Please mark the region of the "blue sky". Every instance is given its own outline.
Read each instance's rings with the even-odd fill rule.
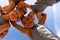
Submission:
[[[56,4],[52,5],[54,6],[49,6],[43,11],[47,14],[47,18],[46,21],[45,26],[49,28],[52,32],[60,37],[60,30],[59,32],[60,28],[60,24],[59,26],[60,22],[60,4],[59,6],[60,2]],[[22,33],[12,26],[10,27],[12,28],[10,28],[8,33],[4,38],[3,40],[29,40],[28,36]],[[8,1],[6,0],[0,0],[0,4],[2,7],[6,5],[8,5]],[[37,0],[27,0],[26,2],[29,4],[35,4],[33,3]],[[36,17],[35,24],[39,23],[38,22],[37,18]],[[17,23],[22,25],[22,23],[20,22]]]

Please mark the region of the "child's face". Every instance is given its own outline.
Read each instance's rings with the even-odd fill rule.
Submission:
[[[22,16],[22,14],[20,13],[16,13],[18,12],[14,10],[9,13],[9,17],[11,21],[18,21]]]
[[[21,10],[24,14],[26,11],[26,7],[24,2],[22,1],[21,0],[18,4],[17,9]]]
[[[27,17],[23,17],[25,18],[22,18],[22,23],[24,24],[25,28],[33,28],[34,26],[34,21],[31,19]]]

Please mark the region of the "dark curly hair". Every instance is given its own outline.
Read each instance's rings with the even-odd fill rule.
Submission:
[[[20,2],[18,1],[26,1],[24,0],[13,0],[16,5]]]

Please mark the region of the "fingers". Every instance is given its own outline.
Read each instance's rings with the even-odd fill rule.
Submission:
[[[42,13],[42,17],[40,23],[41,24],[43,24],[44,26],[46,19],[46,14],[44,13]]]

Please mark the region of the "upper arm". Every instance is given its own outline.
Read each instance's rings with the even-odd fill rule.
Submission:
[[[25,33],[26,35],[26,32],[30,29],[27,29],[21,26],[14,22],[11,22],[14,27],[23,33]]]

